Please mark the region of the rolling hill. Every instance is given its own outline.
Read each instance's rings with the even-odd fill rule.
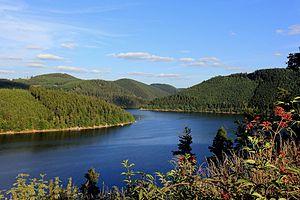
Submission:
[[[176,111],[197,112],[243,112],[245,109],[250,108],[267,111],[273,108],[273,104],[276,100],[276,96],[280,88],[290,91],[291,95],[295,96],[300,94],[300,73],[287,69],[279,68],[277,69],[268,69],[258,70],[252,73],[233,74],[228,76],[221,76],[215,77],[170,96],[167,97],[157,98],[153,100],[148,104],[144,106],[145,109],[164,110]]]
[[[91,96],[95,96],[122,107],[128,108],[132,108],[137,107],[144,103],[153,99],[159,97],[167,96],[174,93],[174,91],[167,91],[154,86],[145,84],[134,80],[128,79],[120,79],[115,81],[95,80],[82,80],[74,77],[67,74],[53,73],[55,74],[48,74],[36,76],[29,79],[16,79],[13,81],[20,83],[30,85],[38,85],[42,86],[46,88],[55,88]]]

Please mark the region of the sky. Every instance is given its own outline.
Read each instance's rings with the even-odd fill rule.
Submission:
[[[289,53],[299,51],[300,41],[300,0],[294,0],[153,0],[100,0],[86,0],[82,1],[66,0],[0,0],[0,78],[26,78],[37,75],[49,73],[67,73],[83,79],[94,79],[115,80],[121,78],[131,78],[148,84],[153,83],[167,83],[180,88],[191,86],[218,75],[228,75],[233,73],[250,72],[263,68],[286,67],[286,58]]]

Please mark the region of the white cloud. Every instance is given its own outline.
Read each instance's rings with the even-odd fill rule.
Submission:
[[[175,61],[175,59],[171,57],[166,57],[154,55],[146,52],[125,52],[127,53],[110,54],[114,57],[123,59],[132,60],[144,60],[156,62],[170,62]]]
[[[17,61],[23,60],[23,58],[15,56],[0,56],[0,60],[4,60]]]
[[[279,34],[284,33],[284,30],[282,29],[276,29],[275,32]]]
[[[180,53],[187,54],[185,53],[190,53],[190,51],[188,50],[181,50]]]
[[[50,54],[39,54],[36,56],[38,59],[47,60],[62,60],[65,58],[56,55]]]
[[[35,50],[40,50],[44,49],[40,46],[36,45],[30,45],[26,46],[26,49]]]
[[[231,36],[236,36],[238,34],[236,32],[232,31],[230,31],[229,34]]]
[[[92,69],[91,70],[89,69],[73,66],[66,66],[60,65],[62,66],[58,66],[54,68],[60,71],[67,72],[82,73],[101,73],[101,71],[100,70]]]
[[[300,24],[295,24],[290,26],[286,29],[278,29],[274,31],[279,34],[295,35],[299,35],[300,33]]]
[[[165,73],[157,74],[150,73],[140,72],[128,72],[127,75],[132,76],[138,76],[147,77],[162,78],[180,78],[180,75],[178,74],[163,74]]]
[[[42,68],[46,66],[42,63],[38,62],[29,62],[31,63],[27,63],[26,67],[27,65],[27,67],[36,68]]]
[[[273,54],[274,56],[281,57],[282,55],[282,53],[277,52]]]
[[[179,61],[182,62],[192,62],[196,60],[193,58],[180,58]]]
[[[72,49],[76,47],[77,45],[74,43],[63,43],[62,42],[61,47],[68,49]]]
[[[287,31],[288,35],[296,35],[300,34],[300,25],[298,24],[294,25],[293,25],[289,27],[288,28],[288,33]]]
[[[157,77],[166,78],[178,78],[181,76],[178,74],[158,74]]]
[[[228,70],[241,70],[241,68],[240,67],[232,66],[226,64],[219,59],[220,58],[214,57],[204,57],[202,58],[197,59],[189,58],[180,58],[179,61],[183,63],[184,66],[204,67],[209,67],[222,68]]]
[[[9,70],[0,70],[0,74],[11,74],[15,73],[15,71]]]

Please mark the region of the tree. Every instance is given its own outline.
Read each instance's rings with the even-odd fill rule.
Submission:
[[[191,152],[192,150],[191,146],[192,142],[191,129],[187,127],[185,127],[184,130],[183,135],[179,136],[180,140],[179,138],[178,150],[177,151],[173,151],[173,155],[185,155],[187,154],[191,156],[191,157],[195,155]]]
[[[98,179],[100,175],[100,174],[96,172],[94,168],[90,168],[86,174],[85,173],[86,182],[83,184],[82,185],[80,189],[83,195],[83,199],[86,200],[93,200],[98,198],[100,191],[98,186],[97,185]]]
[[[290,53],[288,57],[287,57],[288,59],[287,64],[287,66],[288,64],[287,69],[290,69],[294,71],[298,72],[300,68],[300,52],[296,53]],[[300,47],[299,48],[300,50]]]
[[[232,141],[227,137],[227,133],[225,129],[222,126],[218,131],[213,141],[213,142],[212,146],[209,146],[210,152],[212,152],[219,160],[223,160],[224,159],[223,156],[224,153],[228,155],[232,149],[232,145],[233,145]]]

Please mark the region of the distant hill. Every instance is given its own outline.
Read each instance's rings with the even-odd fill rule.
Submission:
[[[266,111],[272,109],[279,89],[282,88],[290,91],[293,96],[300,94],[300,73],[285,69],[265,69],[263,70],[258,70],[252,73],[233,74],[228,76],[221,76],[215,77],[189,88],[178,92],[177,94],[166,97],[153,99],[148,105],[144,106],[147,109],[168,110],[194,112],[242,112],[248,108],[252,108]]]
[[[41,87],[32,87],[28,90],[16,89],[0,89],[0,132],[13,131],[39,130],[60,129],[78,127],[89,127],[111,125],[115,125],[134,121],[133,116],[129,113],[114,105],[94,97],[86,96],[59,90],[48,89],[48,90]]]
[[[179,91],[178,90],[178,89],[171,85],[167,84],[153,83],[155,84],[151,84],[151,86],[158,88],[170,94],[174,94]]]
[[[153,98],[159,97],[166,96],[170,94],[170,93],[161,89],[160,88],[145,84],[131,79],[120,79],[115,81],[113,81],[121,87],[135,95],[135,96],[140,97],[146,100],[155,99]]]
[[[58,87],[70,82],[80,80],[72,76],[67,74],[57,73],[51,73],[53,74],[48,74],[35,76],[30,78],[31,79],[16,79],[13,81],[24,83],[30,85],[40,85],[47,88]]]
[[[15,82],[10,80],[4,79],[0,79],[0,88],[11,88],[22,89],[26,89],[30,87],[27,84]]]
[[[142,104],[146,102],[155,98],[160,97],[167,96],[175,93],[168,91],[164,90],[157,87],[145,84],[134,80],[128,79],[122,79],[114,81],[94,80],[82,80],[66,74],[54,73],[56,74],[48,74],[36,76],[29,79],[14,79],[15,82],[21,83],[29,85],[39,85],[48,88],[56,88],[81,94],[98,97],[107,101],[113,103],[122,107],[129,108],[137,107]]]

